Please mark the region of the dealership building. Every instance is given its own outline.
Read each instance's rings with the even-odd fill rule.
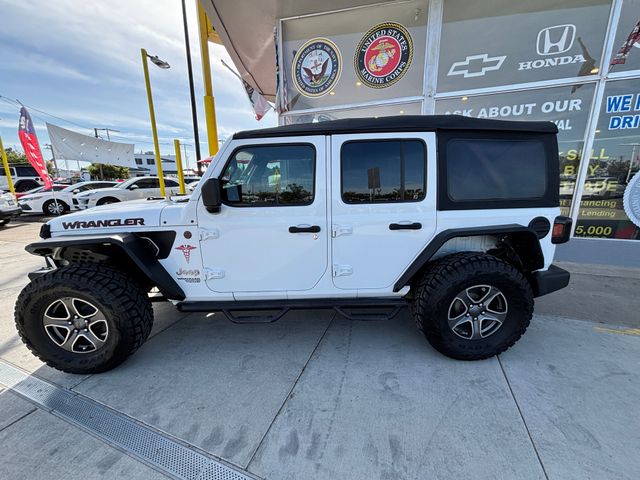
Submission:
[[[573,217],[576,237],[640,241],[640,163],[640,0],[541,0],[534,2],[507,0],[412,0],[385,2],[351,1],[211,0],[202,0],[202,4],[244,80],[276,104],[281,124],[322,121],[347,117],[422,114],[452,114],[508,120],[548,120],[556,123],[559,130],[561,205],[564,213]]]

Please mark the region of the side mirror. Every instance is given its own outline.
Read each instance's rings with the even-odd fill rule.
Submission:
[[[201,190],[203,204],[209,213],[219,213],[221,210],[221,183],[219,179],[215,178],[209,178],[203,183]]]
[[[71,192],[74,194],[76,194],[80,192],[80,191],[79,189],[75,189]]]
[[[130,190],[135,190],[139,189],[139,186],[135,184],[132,185],[127,188]]]

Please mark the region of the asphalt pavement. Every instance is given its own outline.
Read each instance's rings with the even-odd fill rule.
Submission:
[[[30,271],[40,267],[43,261],[24,252],[24,245],[36,239],[40,224],[35,220],[14,222],[0,231],[0,442],[0,477],[11,479],[171,478],[368,479],[514,479],[640,479],[640,419],[636,414],[640,388],[638,361],[640,354],[640,269],[563,262],[573,275],[569,288],[537,300],[535,318],[522,340],[500,357],[478,362],[456,362],[435,352],[416,330],[406,310],[389,321],[348,321],[326,310],[293,311],[274,324],[234,324],[218,313],[180,313],[168,303],[154,303],[156,321],[150,340],[118,369],[99,375],[66,375],[41,364],[19,341],[13,323],[13,304]]]

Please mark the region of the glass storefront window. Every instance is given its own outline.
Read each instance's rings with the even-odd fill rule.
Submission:
[[[285,20],[282,24],[283,47],[282,52],[283,74],[286,90],[286,101],[289,111],[349,104],[394,98],[422,95],[426,37],[427,9],[427,0],[411,0],[406,2],[372,6],[331,13]]]
[[[470,2],[466,0],[445,0],[444,5],[444,15],[442,29],[437,91],[446,92],[598,74],[611,2],[607,0],[541,0],[534,2],[515,2],[511,0],[493,0],[489,2]]]
[[[580,85],[477,96],[464,97],[436,100],[436,114],[457,114],[474,117],[508,120],[546,120],[555,122],[559,129],[558,139],[560,159],[560,195],[563,214],[568,214],[575,188],[577,174],[582,153],[584,135],[593,99],[595,84],[584,84]],[[592,152],[592,156],[597,156],[597,152]]]
[[[640,69],[640,0],[624,0],[616,35],[613,53],[610,64],[610,71],[614,72]]]
[[[380,117],[398,115],[419,115],[421,112],[421,104],[417,102],[411,103],[379,106],[375,107],[366,107],[354,108],[331,111],[324,111],[320,113],[297,114],[282,116],[283,124],[302,123],[314,123],[323,121],[347,118],[370,117]]]
[[[625,212],[623,198],[628,186],[639,190],[637,196],[640,197],[640,179],[637,174],[640,169],[640,79],[607,82],[594,141],[594,151],[601,153],[590,161],[579,211],[575,235],[581,237],[617,238],[622,239],[640,239],[640,228],[631,221]],[[640,202],[630,209],[640,222]]]

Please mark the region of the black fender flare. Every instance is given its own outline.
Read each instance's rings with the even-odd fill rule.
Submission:
[[[506,225],[451,229],[438,233],[403,273],[394,285],[393,291],[398,292],[404,287],[410,284],[413,279],[447,241],[457,237],[466,237],[483,235],[504,236],[508,235],[513,237],[520,247],[528,252],[526,268],[530,271],[534,271],[544,267],[544,257],[537,234],[531,228],[517,224]]]
[[[29,244],[24,248],[29,253],[45,257],[53,257],[58,250],[66,247],[83,248],[91,251],[93,246],[97,248],[107,246],[119,248],[154,285],[156,285],[165,298],[182,301],[186,298],[184,292],[174,279],[159,262],[158,255],[161,247],[143,235],[128,233],[126,234],[96,235],[88,235],[69,237],[54,237]]]

